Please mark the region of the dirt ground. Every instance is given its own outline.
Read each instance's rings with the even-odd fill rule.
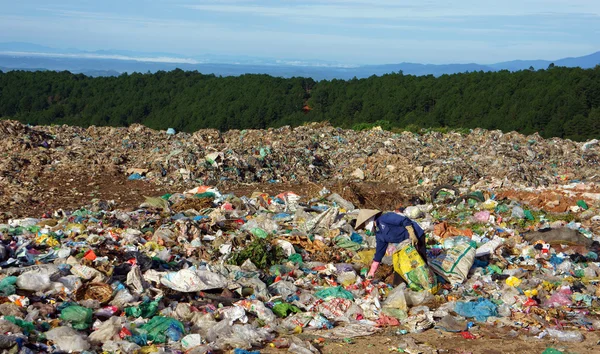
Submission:
[[[114,200],[116,208],[127,210],[138,207],[144,200],[146,196],[159,196],[169,193],[184,192],[198,185],[181,183],[170,185],[157,185],[151,181],[141,180],[129,181],[123,174],[88,174],[84,172],[72,173],[63,172],[53,174],[43,174],[32,187],[35,191],[35,197],[24,203],[16,203],[3,205],[0,209],[0,222],[3,214],[5,219],[23,217],[39,217],[46,213],[59,209],[68,210],[75,210],[90,204],[93,199],[107,200]],[[317,196],[319,191],[325,186],[361,207],[372,208],[393,209],[408,202],[409,196],[405,195],[398,186],[371,183],[351,184],[334,183],[322,184],[283,184],[244,184],[218,185],[219,190],[225,193],[232,193],[238,196],[249,195],[256,191],[260,191],[274,195],[287,191],[291,191],[303,196]],[[10,194],[10,190],[3,190],[1,194]]]
[[[422,333],[401,335],[395,333],[396,329],[389,329],[379,334],[366,337],[353,338],[352,340],[334,340],[326,339],[321,345],[317,345],[323,354],[385,353],[392,352],[402,352],[398,347],[405,348],[401,343],[413,340],[417,347],[403,351],[408,353],[489,354],[501,354],[542,353],[548,348],[553,348],[571,354],[600,353],[600,347],[599,343],[600,337],[599,332],[588,332],[584,334],[586,341],[579,343],[558,342],[550,339],[540,339],[523,336],[512,338],[502,335],[503,329],[486,328],[480,332],[481,337],[476,339],[465,339],[459,334],[443,332],[433,329]],[[283,349],[267,348],[259,352],[264,353],[280,354],[288,351]]]

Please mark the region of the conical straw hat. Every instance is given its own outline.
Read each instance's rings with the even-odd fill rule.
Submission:
[[[355,229],[359,229],[363,227],[366,221],[367,221],[372,217],[377,215],[381,213],[381,211],[380,210],[368,209],[361,209],[359,212],[356,222],[356,224]]]

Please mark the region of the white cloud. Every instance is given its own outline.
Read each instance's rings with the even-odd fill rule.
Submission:
[[[274,4],[266,4],[260,1],[248,2],[216,2],[182,5],[187,8],[210,12],[235,13],[264,16],[297,17],[348,18],[380,19],[423,18],[468,17],[479,16],[515,16],[549,14],[587,14],[600,17],[600,1],[592,0],[571,0],[567,1],[551,0],[461,0],[450,4],[446,1],[438,0],[425,2],[416,0],[400,1],[377,1],[369,2],[361,0],[330,0],[317,2],[305,1],[287,1]]]
[[[194,59],[166,57],[137,57],[121,55],[109,55],[89,53],[75,53],[71,54],[63,53],[54,53],[32,52],[4,51],[0,51],[0,54],[12,56],[32,56],[41,57],[64,58],[93,59],[102,59],[123,60],[143,62],[170,63],[193,64],[199,64],[200,62]]]

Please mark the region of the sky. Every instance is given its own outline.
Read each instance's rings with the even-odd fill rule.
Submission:
[[[517,59],[543,59],[552,60],[568,57],[586,55],[600,50],[600,0],[324,0],[206,0],[44,0],[0,0],[0,42],[28,42],[56,48],[76,48],[89,51],[104,50],[121,50],[172,53],[191,57],[209,54],[272,58],[286,60],[318,60],[346,64],[382,64],[408,62],[440,64],[445,63],[474,63],[487,64]]]

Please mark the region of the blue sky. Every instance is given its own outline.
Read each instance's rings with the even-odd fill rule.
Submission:
[[[435,63],[461,63],[476,62],[484,64],[516,59],[556,59],[589,54],[600,50],[600,0],[320,0],[280,0],[276,1],[236,0],[193,1],[189,0],[52,0],[0,0],[0,42],[30,42],[58,48],[77,48],[87,50],[113,49],[150,52],[167,52],[190,56],[212,54],[306,60],[323,60],[351,64],[374,64],[408,62]]]

